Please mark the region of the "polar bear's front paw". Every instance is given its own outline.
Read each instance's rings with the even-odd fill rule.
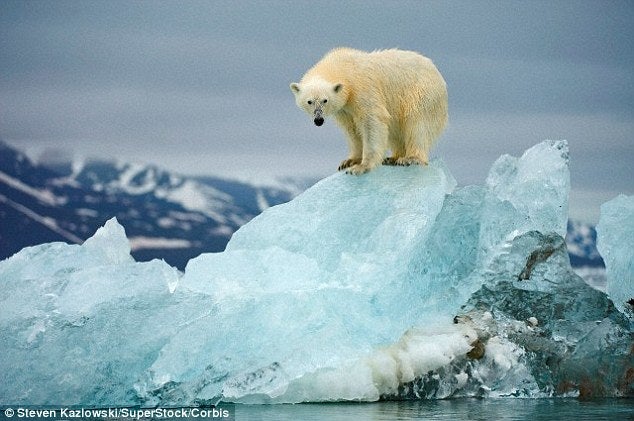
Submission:
[[[365,164],[356,164],[358,165],[354,165],[346,170],[346,173],[349,174],[356,175],[360,175],[366,173],[372,169],[371,167]]]
[[[349,168],[353,166],[361,163],[361,159],[355,158],[351,158],[342,161],[338,168],[339,171]]]

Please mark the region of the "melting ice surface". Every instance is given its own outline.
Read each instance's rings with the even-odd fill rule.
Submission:
[[[81,246],[53,243],[25,249],[0,264],[0,373],[0,404],[159,405],[192,405],[214,403],[219,400],[256,403],[468,396],[623,396],[632,394],[632,320],[615,308],[608,296],[587,286],[570,268],[563,239],[566,228],[569,183],[567,143],[547,140],[526,151],[521,158],[502,156],[492,167],[484,186],[459,187],[440,160],[425,167],[383,167],[358,178],[339,173],[320,182],[289,203],[271,208],[237,231],[223,253],[204,254],[190,261],[183,275],[162,261],[134,262],[123,228],[113,219]]]

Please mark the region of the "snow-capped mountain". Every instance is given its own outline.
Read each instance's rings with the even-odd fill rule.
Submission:
[[[604,262],[596,247],[597,235],[595,227],[589,224],[582,222],[569,220],[567,228],[566,241],[567,248],[571,264],[576,273],[588,284],[596,289],[605,291],[607,281]]]
[[[125,228],[135,257],[138,261],[161,257],[169,263],[182,269],[189,259],[203,253],[223,250],[233,232],[267,207],[288,201],[305,189],[316,180],[288,179],[282,180],[275,186],[258,186],[244,182],[214,177],[186,177],[163,170],[155,166],[98,160],[74,161],[57,160],[36,164],[21,152],[0,141],[0,259],[6,258],[24,247],[54,241],[81,243],[114,215]],[[570,220],[566,240],[572,265],[578,267],[603,267],[603,262],[596,248],[596,232],[593,226]]]
[[[584,222],[569,220],[567,228],[566,243],[572,267],[604,267],[604,262],[596,247],[597,239],[597,233],[595,227]]]
[[[189,259],[203,253],[223,250],[232,233],[267,207],[287,201],[309,185],[311,181],[295,180],[282,181],[275,187],[256,186],[237,181],[211,177],[201,178],[186,177],[171,173],[154,166],[94,160],[36,164],[19,151],[0,141],[0,260],[5,258],[27,246],[54,241],[80,243],[114,215],[124,227],[130,240],[134,257],[139,260],[161,258],[182,269]]]

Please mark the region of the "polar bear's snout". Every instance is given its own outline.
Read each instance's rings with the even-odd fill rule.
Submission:
[[[323,113],[321,109],[319,108],[317,108],[314,113],[314,124],[317,126],[322,126],[324,122]]]

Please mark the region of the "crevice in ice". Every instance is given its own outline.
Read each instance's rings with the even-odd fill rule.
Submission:
[[[565,242],[560,236],[549,236],[548,238],[553,240],[544,243],[537,249],[532,251],[528,257],[524,267],[518,276],[518,280],[526,280],[530,279],[533,270],[537,264],[545,263],[549,257],[559,249],[563,247],[565,248]]]

